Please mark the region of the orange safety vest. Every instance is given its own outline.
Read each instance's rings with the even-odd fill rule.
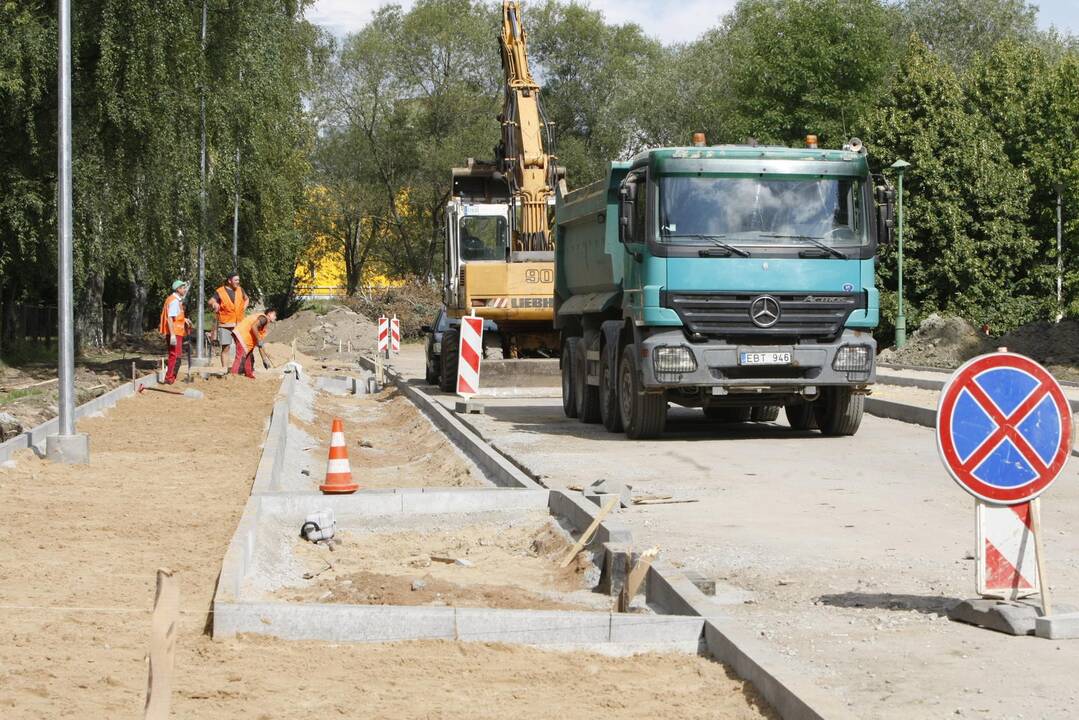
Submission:
[[[240,321],[233,331],[239,342],[246,352],[250,352],[264,339],[268,332],[269,326],[269,321],[263,329],[259,330],[257,324],[261,319],[266,318],[266,314],[252,314],[244,318]]]
[[[225,286],[216,289],[216,298],[219,307],[217,318],[219,325],[234,325],[243,320],[249,303],[248,298],[242,288],[237,288],[235,302],[231,299]]]
[[[172,319],[172,330],[171,335],[182,337],[186,334],[186,319],[183,300],[177,293],[171,293],[166,299],[161,312],[159,326],[159,332],[164,336],[169,337],[169,326],[170,320],[168,316],[168,306],[175,297],[180,303],[180,310],[178,315]]]

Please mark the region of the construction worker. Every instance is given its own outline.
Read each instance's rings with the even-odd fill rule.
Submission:
[[[216,315],[217,337],[221,350],[220,360],[222,368],[227,366],[227,358],[233,342],[233,330],[239,322],[244,319],[249,302],[248,297],[240,285],[240,280],[238,272],[233,272],[226,279],[224,284],[216,289],[215,293],[210,297],[208,304]]]
[[[191,322],[185,317],[184,303],[189,287],[189,283],[182,280],[176,280],[172,286],[172,291],[166,299],[161,312],[159,330],[168,342],[168,356],[164,381],[167,385],[175,383],[183,350],[183,341]]]
[[[250,315],[242,319],[233,330],[233,339],[235,346],[235,357],[231,370],[231,374],[240,374],[241,370],[246,377],[254,378],[254,355],[256,348],[262,359],[264,367],[268,369],[271,365],[264,346],[264,340],[269,330],[270,324],[276,320],[276,310],[269,309],[263,312]]]

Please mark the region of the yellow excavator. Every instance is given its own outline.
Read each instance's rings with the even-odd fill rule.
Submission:
[[[566,171],[556,165],[550,128],[542,113],[539,87],[531,75],[527,57],[527,35],[521,23],[520,6],[516,0],[504,0],[500,44],[504,81],[504,103],[500,114],[501,136],[493,163],[469,159],[465,167],[452,168],[452,190],[445,217],[445,259],[443,296],[450,325],[442,337],[439,367],[440,388],[451,392],[456,386],[460,318],[473,312],[486,319],[484,335],[484,358],[495,359],[556,358],[560,339],[553,326],[554,257],[550,226],[555,187]]]

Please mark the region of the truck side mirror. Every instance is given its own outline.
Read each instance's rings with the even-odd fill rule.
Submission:
[[[636,184],[631,182],[625,182],[620,189],[619,220],[619,242],[624,243],[630,240],[636,192]]]
[[[894,216],[896,193],[892,188],[885,186],[878,186],[876,190],[877,210],[877,233],[879,245],[891,245],[894,240]]]

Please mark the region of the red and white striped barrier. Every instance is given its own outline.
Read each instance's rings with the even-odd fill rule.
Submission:
[[[384,316],[380,316],[378,319],[377,351],[380,355],[386,351],[389,345],[389,320]]]
[[[475,316],[474,311],[472,315],[461,318],[457,386],[457,394],[468,400],[479,391],[480,383],[480,366],[482,355],[483,318]]]
[[[1039,585],[1030,502],[1009,506],[994,505],[977,502],[977,565],[976,576],[978,593],[984,596],[1011,600],[1039,593]]]
[[[395,316],[390,321],[390,349],[395,353],[400,353],[400,348],[401,337],[400,328],[400,320]]]

